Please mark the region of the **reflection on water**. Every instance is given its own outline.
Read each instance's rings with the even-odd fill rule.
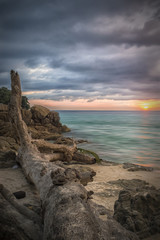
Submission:
[[[160,165],[160,112],[123,112],[101,111],[60,111],[60,115],[62,123],[68,125],[72,130],[72,132],[66,135],[76,138],[83,138],[88,140],[90,142],[87,144],[81,144],[81,147],[95,151],[99,154],[101,158],[113,161],[120,162],[129,162],[147,164],[151,164]]]

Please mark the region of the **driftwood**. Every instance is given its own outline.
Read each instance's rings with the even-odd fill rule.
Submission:
[[[39,192],[42,203],[44,223],[43,239],[53,240],[98,240],[102,239],[107,240],[113,239],[134,240],[138,239],[135,235],[127,231],[119,225],[115,227],[109,224],[108,220],[104,221],[101,220],[97,211],[92,205],[90,198],[89,200],[90,195],[80,183],[75,170],[70,168],[64,168],[63,165],[59,166],[54,163],[50,162],[43,158],[41,156],[35,145],[31,144],[31,138],[28,133],[26,124],[22,121],[20,105],[21,99],[21,92],[20,81],[18,73],[11,71],[12,93],[10,107],[9,106],[11,118],[19,134],[21,146],[20,146],[18,155],[20,163],[26,175],[35,185]]]
[[[41,218],[35,213],[31,210],[26,207],[21,205],[16,202],[15,198],[12,193],[7,190],[1,183],[0,186],[0,239],[7,240],[11,239],[14,240],[28,240],[32,239],[37,240],[41,240],[42,238],[42,227]]]
[[[63,144],[62,145],[56,144],[51,143],[46,141],[42,139],[40,140],[35,140],[31,142],[34,143],[40,152],[48,154],[52,154],[51,160],[54,161],[59,160],[67,162],[70,162],[72,160],[74,153],[77,149],[76,147],[76,143],[74,141],[72,146],[68,146]]]

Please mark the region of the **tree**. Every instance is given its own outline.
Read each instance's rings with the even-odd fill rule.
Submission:
[[[0,103],[7,104],[10,102],[11,90],[6,89],[8,88],[3,87],[1,88],[0,89]]]
[[[28,110],[29,108],[30,110],[30,103],[29,105],[28,98],[26,96],[22,96],[22,105],[21,103],[22,108],[24,108]]]
[[[6,104],[8,105],[10,101],[11,94],[11,90],[7,89],[6,87],[2,87],[1,89],[0,87],[0,103]],[[28,98],[26,96],[22,96],[22,102],[21,107],[28,110],[30,107],[30,103],[29,105]]]

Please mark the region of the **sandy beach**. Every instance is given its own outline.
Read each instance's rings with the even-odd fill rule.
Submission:
[[[119,192],[122,188],[119,186],[108,183],[111,181],[115,181],[121,179],[128,179],[126,180],[138,179],[143,180],[156,187],[156,188],[160,188],[160,176],[159,171],[155,170],[151,172],[144,171],[140,171],[130,172],[123,168],[123,165],[111,166],[103,166],[95,164],[96,165],[90,165],[90,166],[96,173],[96,175],[93,182],[88,183],[87,187],[87,190],[91,190],[94,192],[93,197],[93,201],[104,206],[109,209],[113,211],[115,201],[117,200],[119,193]]]
[[[16,169],[10,168],[4,168],[0,169],[0,183],[4,185],[4,187],[8,189],[11,193],[13,193],[17,191],[24,191],[26,192],[26,196],[25,198],[17,199],[18,203],[25,205],[30,205],[39,207],[40,205],[39,196],[37,191],[34,186],[34,185],[29,184],[25,177],[21,168],[20,167]]]
[[[160,176],[159,171],[153,170],[152,172],[144,171],[140,171],[130,172],[123,168],[123,165],[109,166],[105,166],[97,164],[93,164],[91,165],[78,165],[80,166],[89,167],[93,169],[96,173],[93,182],[89,182],[86,187],[87,191],[92,191],[95,193],[91,196],[93,197],[93,201],[104,206],[110,210],[113,211],[115,201],[118,199],[119,191],[123,188],[119,186],[109,182],[114,181],[120,179],[125,179],[129,180],[134,179],[138,179],[143,180],[156,187],[156,188],[160,188]],[[8,168],[0,169],[0,182],[8,189],[12,192],[14,192],[22,190],[26,192],[26,197],[18,200],[18,202],[24,204],[39,205],[38,194],[34,186],[28,183],[25,177],[21,168],[20,167],[16,169]]]
[[[147,182],[151,185],[153,185],[157,188],[160,188],[160,175],[158,171],[154,170],[152,172],[144,171],[140,171],[130,172],[123,168],[123,165],[110,166],[106,166],[98,164],[93,164],[91,165],[78,165],[80,166],[89,167],[93,169],[96,173],[93,182],[89,182],[85,188],[89,191],[93,191],[92,200],[96,203],[105,207],[111,211],[111,214],[113,214],[114,206],[115,201],[117,200],[119,195],[119,191],[123,189],[121,186],[111,183],[111,181],[115,181],[120,179],[124,179],[128,180],[137,179],[143,180]],[[11,168],[0,169],[0,183],[4,185],[6,188],[12,192],[21,191],[21,190],[26,192],[26,197],[21,199],[17,199],[18,203],[22,204],[31,208],[40,208],[40,202],[39,198],[38,193],[33,185],[29,184],[25,177],[21,168],[20,167],[15,169]],[[159,234],[145,239],[146,240],[158,240],[160,236]],[[74,167],[74,165],[71,166]]]

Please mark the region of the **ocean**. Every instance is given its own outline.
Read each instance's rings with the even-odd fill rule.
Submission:
[[[88,141],[88,143],[79,144],[79,147],[96,152],[101,159],[121,163],[126,162],[156,167],[160,168],[160,112],[142,111],[135,111],[137,112],[129,111],[57,111],[59,112],[62,124],[64,124],[71,128],[71,132],[63,135],[67,137],[72,137],[76,139],[84,139]]]

